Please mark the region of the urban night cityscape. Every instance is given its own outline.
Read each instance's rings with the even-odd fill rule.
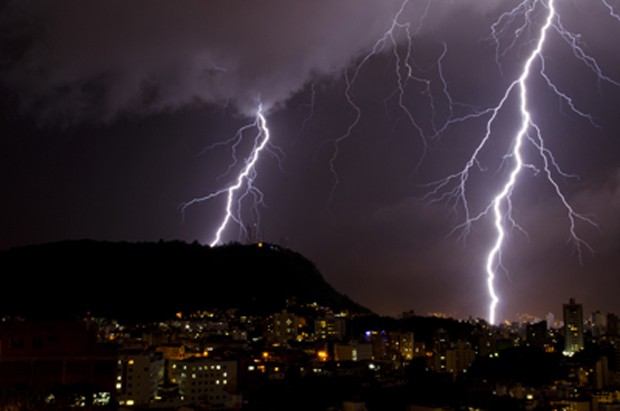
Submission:
[[[22,408],[78,406],[50,392],[52,383],[86,382],[101,389],[81,406],[127,408],[402,410],[469,409],[620,410],[618,328],[620,277],[620,118],[616,113],[620,100],[620,2],[616,0],[426,0],[210,1],[4,1],[0,3],[0,122],[0,183],[4,191],[0,221],[0,258],[12,296],[1,305],[0,383],[46,394],[28,405],[16,395]],[[129,290],[150,295],[169,292],[144,283],[174,272],[181,282],[223,288],[203,302],[195,291],[184,293],[191,302],[171,298],[156,308],[144,297],[134,312],[168,312],[160,322],[127,316],[134,308],[108,299],[113,287],[83,287],[82,282],[124,282]],[[74,318],[36,319],[56,298],[75,307]],[[322,378],[337,379],[322,402],[299,400],[312,389],[324,388]],[[142,389],[129,390],[130,363],[140,362]],[[196,375],[209,390],[190,396],[187,375]],[[277,293],[247,276],[248,272],[277,287]],[[90,274],[73,261],[90,257]],[[291,396],[268,398],[286,386]],[[519,362],[533,366],[530,374],[517,370]],[[50,356],[47,375],[40,354]],[[26,282],[35,271],[45,280]],[[245,298],[261,308],[243,306]],[[74,295],[63,290],[76,283]]]

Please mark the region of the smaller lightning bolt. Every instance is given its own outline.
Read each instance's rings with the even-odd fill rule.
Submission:
[[[305,130],[307,123],[311,120],[314,115],[315,108],[316,102],[316,84],[311,82],[310,89],[310,102],[305,105],[309,108],[309,113],[303,120],[297,137],[301,136]],[[297,142],[297,138],[293,143],[293,144]]]
[[[433,121],[435,117],[433,95],[431,91],[431,81],[415,74],[414,65],[412,61],[413,38],[419,31],[429,12],[431,1],[428,0],[416,27],[412,27],[412,23],[401,21],[410,0],[404,0],[392,20],[390,26],[385,32],[351,70],[345,70],[344,75],[345,86],[344,95],[347,102],[354,112],[354,117],[347,127],[345,132],[333,141],[333,152],[328,164],[334,180],[329,196],[328,205],[332,202],[335,191],[341,180],[336,165],[340,152],[340,148],[344,141],[352,136],[362,117],[362,110],[353,97],[354,86],[363,69],[371,59],[387,49],[391,51],[394,61],[395,88],[384,101],[394,98],[400,111],[420,137],[423,144],[423,153],[420,158],[423,159],[428,147],[424,130],[405,103],[406,90],[410,82],[414,82],[423,88],[422,94],[428,96],[433,113]],[[441,81],[445,84],[441,70],[441,59],[446,55],[445,44],[444,49],[436,65]],[[402,41],[405,46],[400,46]]]
[[[232,184],[202,197],[195,198],[180,205],[181,212],[185,214],[186,209],[192,205],[210,200],[222,196],[226,196],[226,203],[224,215],[218,227],[210,244],[211,248],[221,243],[224,231],[231,220],[237,223],[241,229],[245,230],[241,215],[242,202],[247,196],[252,196],[255,210],[257,204],[263,204],[263,196],[261,191],[254,186],[254,181],[257,175],[256,165],[263,151],[267,150],[270,142],[270,133],[263,110],[262,104],[259,104],[254,121],[250,124],[240,128],[233,140],[233,164],[237,162],[236,149],[242,138],[243,132],[251,128],[256,128],[258,132],[254,139],[253,147],[249,155],[245,160],[245,164]],[[218,145],[230,143],[231,142],[215,143]],[[234,165],[230,165],[228,173]]]

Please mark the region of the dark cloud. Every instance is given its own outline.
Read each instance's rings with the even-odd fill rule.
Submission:
[[[259,99],[267,106],[282,104],[315,77],[337,74],[357,57],[369,50],[384,33],[401,4],[401,0],[377,1],[370,0],[304,1],[269,0],[258,2],[227,1],[223,2],[149,0],[127,1],[62,0],[51,2],[31,0],[8,2],[3,11],[3,37],[14,51],[12,58],[3,62],[3,81],[19,94],[23,105],[51,116],[68,114],[78,121],[85,117],[110,117],[122,112],[160,111],[194,104],[198,101],[223,105],[231,102],[244,113],[254,111]],[[495,1],[442,4],[437,9],[425,1],[410,1],[401,20],[409,25],[412,33],[421,29],[439,31],[445,26],[446,14],[471,14],[473,10],[495,8]]]
[[[278,0],[256,2],[150,1],[89,1],[61,0],[53,2],[34,1],[9,3],[4,21],[5,32],[21,30],[28,39],[18,59],[5,63],[4,81],[16,89],[29,107],[44,103],[46,109],[62,114],[96,110],[107,116],[123,111],[175,109],[199,101],[221,104],[231,101],[243,111],[255,109],[257,99],[269,106],[285,101],[316,74],[324,75],[342,68],[377,39],[398,6],[398,2],[344,1],[295,2]]]

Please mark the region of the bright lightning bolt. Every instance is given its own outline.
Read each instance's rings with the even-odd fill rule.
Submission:
[[[254,185],[254,181],[256,177],[256,165],[263,151],[267,150],[270,139],[270,133],[263,110],[262,104],[260,104],[257,110],[254,122],[243,127],[239,130],[233,142],[217,143],[222,144],[232,143],[233,149],[233,163],[237,163],[236,154],[236,149],[240,142],[243,136],[243,132],[251,128],[256,128],[258,132],[254,139],[254,143],[249,155],[245,160],[245,165],[238,174],[233,184],[202,197],[195,198],[180,205],[181,210],[183,214],[188,207],[198,203],[204,202],[222,196],[226,196],[226,203],[224,215],[210,243],[211,248],[222,242],[223,233],[231,220],[238,224],[241,229],[245,230],[241,216],[242,201],[248,196],[254,197],[254,203],[262,203],[262,193]],[[229,171],[233,165],[231,164]]]
[[[492,203],[494,218],[494,223],[497,234],[496,240],[487,257],[486,267],[488,292],[491,299],[488,317],[491,324],[495,324],[495,312],[499,299],[496,293],[494,283],[497,267],[501,262],[501,249],[506,235],[503,223],[504,218],[502,205],[507,202],[507,208],[511,209],[510,198],[518,176],[524,167],[521,151],[524,138],[529,128],[533,126],[530,113],[528,109],[528,91],[526,82],[530,75],[530,70],[533,62],[540,55],[547,36],[547,32],[552,22],[555,12],[553,0],[549,0],[547,20],[541,29],[538,43],[526,61],[519,79],[509,87],[501,102],[499,108],[503,105],[514,87],[518,85],[519,89],[520,111],[522,120],[520,128],[514,138],[512,154],[514,161],[514,166],[505,185],[495,197]]]
[[[461,204],[465,213],[465,221],[454,229],[461,230],[461,236],[465,236],[470,232],[472,224],[491,214],[495,232],[495,239],[487,254],[485,267],[487,291],[489,296],[488,319],[493,325],[496,321],[496,311],[500,300],[496,290],[495,281],[499,269],[505,270],[502,264],[502,255],[508,228],[522,229],[512,217],[512,196],[522,171],[529,168],[537,173],[542,171],[565,210],[568,222],[569,239],[573,244],[581,261],[583,248],[593,251],[588,244],[577,235],[577,222],[581,221],[597,227],[594,221],[576,212],[570,204],[554,178],[554,174],[569,177],[560,168],[549,149],[545,146],[540,128],[532,119],[528,82],[533,75],[533,66],[537,61],[540,66],[539,74],[553,93],[577,115],[588,120],[592,125],[597,126],[592,116],[578,109],[572,98],[561,91],[546,73],[543,52],[550,31],[555,30],[571,49],[575,57],[594,73],[599,80],[620,86],[618,82],[604,74],[597,61],[586,52],[580,42],[580,36],[572,33],[563,26],[553,0],[525,0],[510,11],[503,13],[491,27],[492,37],[496,45],[496,61],[501,70],[500,61],[507,49],[514,47],[519,39],[534,23],[534,14],[538,4],[546,9],[544,21],[540,28],[535,45],[523,63],[518,78],[508,85],[496,106],[461,117],[448,120],[444,126],[438,130],[436,136],[445,131],[450,125],[487,116],[485,134],[462,170],[430,185],[432,189],[427,197],[434,201],[451,200],[456,205]],[[520,121],[519,126],[511,140],[511,150],[503,157],[504,161],[511,161],[512,165],[507,178],[493,198],[479,214],[472,214],[468,199],[467,187],[471,172],[475,167],[481,168],[480,156],[492,137],[492,130],[498,116],[511,96],[516,93],[518,97]],[[523,159],[523,149],[524,143],[530,143],[542,163],[542,170]],[[499,38],[508,35],[508,28],[513,25],[518,15],[523,15],[524,22],[512,33],[511,41],[502,53]],[[606,1],[602,0],[612,17],[618,19],[613,9]]]

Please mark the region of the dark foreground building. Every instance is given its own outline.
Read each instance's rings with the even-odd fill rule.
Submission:
[[[106,344],[98,343],[95,324],[85,321],[59,321],[47,322],[3,321],[0,325],[0,387],[11,387],[36,391],[48,390],[60,386],[68,387],[75,386],[87,387],[98,392],[113,392],[117,357],[116,349]]]

